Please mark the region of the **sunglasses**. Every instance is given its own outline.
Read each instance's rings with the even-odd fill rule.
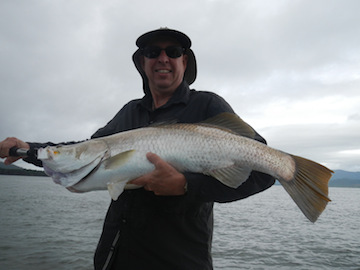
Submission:
[[[171,58],[177,58],[184,54],[185,49],[183,47],[179,46],[170,46],[164,49],[157,46],[148,46],[142,49],[142,55],[143,55],[148,58],[157,58],[160,54],[162,50],[164,50],[167,56]]]

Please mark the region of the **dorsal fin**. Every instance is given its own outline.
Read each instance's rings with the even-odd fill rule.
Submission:
[[[170,126],[176,124],[178,124],[179,123],[177,119],[169,119],[171,120],[167,120],[156,122],[149,124],[148,128],[149,127],[159,127]]]
[[[206,125],[213,126],[224,129],[229,130],[234,133],[245,137],[251,138],[255,138],[256,133],[255,133],[254,129],[245,122],[238,116],[236,114],[232,113],[225,112],[217,115],[213,117],[201,122],[200,124]]]

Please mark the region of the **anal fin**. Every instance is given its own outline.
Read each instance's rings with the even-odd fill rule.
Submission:
[[[217,169],[203,173],[212,176],[218,180],[225,185],[229,186],[230,187],[235,188],[239,187],[242,183],[246,181],[250,175],[252,170],[248,168],[236,167],[238,166],[233,165],[228,167]]]

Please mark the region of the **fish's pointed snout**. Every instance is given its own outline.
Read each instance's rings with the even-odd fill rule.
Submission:
[[[44,160],[49,159],[49,152],[48,147],[44,148],[39,148],[37,152],[37,158],[41,160]]]
[[[54,159],[58,154],[59,156],[60,152],[56,150],[50,149],[51,148],[47,149],[48,155],[51,159]]]
[[[59,156],[61,152],[56,149],[51,148],[53,147],[47,147],[45,148],[40,148],[38,151],[38,158],[42,160],[52,160]]]

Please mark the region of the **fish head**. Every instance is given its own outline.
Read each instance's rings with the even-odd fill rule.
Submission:
[[[45,173],[51,177],[55,182],[65,187],[70,187],[78,183],[85,178],[97,168],[101,162],[108,154],[108,148],[104,141],[89,140],[81,143],[69,145],[47,146],[47,147],[38,149],[38,159],[42,161]]]

